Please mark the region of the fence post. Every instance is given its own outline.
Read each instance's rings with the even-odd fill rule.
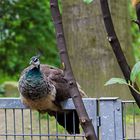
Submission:
[[[94,127],[95,132],[98,139],[99,132],[98,125],[99,127],[98,122],[98,113],[97,115],[98,111],[98,102],[96,98],[85,98],[83,101],[87,112],[89,117],[92,121],[92,123]]]
[[[122,106],[122,101],[120,100],[116,97],[112,98],[100,98],[99,107],[100,105],[100,113],[99,111],[101,122],[101,139],[104,140],[123,140],[123,123]]]

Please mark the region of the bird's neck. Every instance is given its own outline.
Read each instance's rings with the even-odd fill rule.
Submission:
[[[40,65],[36,66],[35,66],[31,69],[36,71],[38,71],[36,70],[40,71]]]
[[[27,78],[28,76],[31,77],[35,77],[33,76],[37,77],[42,75],[40,71],[40,67],[39,65],[37,69],[37,67],[33,67],[32,70],[31,68],[27,74]]]
[[[34,67],[30,70],[33,72],[40,72],[40,66],[36,67]]]
[[[40,65],[38,65],[37,69],[40,71]]]

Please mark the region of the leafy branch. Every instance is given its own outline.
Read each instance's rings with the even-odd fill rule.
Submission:
[[[93,0],[83,0],[83,2],[85,2],[87,4],[91,3]]]
[[[118,63],[120,67],[126,81],[129,81],[131,76],[130,77],[131,73],[131,70],[127,61],[124,54],[119,41],[115,31],[111,15],[109,7],[108,2],[107,0],[100,0],[101,7],[104,23],[107,33],[108,37],[108,40],[111,46],[116,57]],[[133,88],[129,86],[129,87],[131,94],[134,98],[136,102],[140,109],[140,94],[139,94],[134,90],[133,89]],[[135,88],[136,89],[138,90],[137,84],[131,81],[130,80],[130,84],[132,82]]]
[[[106,86],[114,84],[121,84],[126,85],[132,88],[136,93],[140,94],[140,92],[136,89],[134,85],[136,81],[136,80],[138,77],[140,73],[140,61],[138,62],[134,65],[130,74],[130,80],[126,81],[125,79],[121,78],[112,78],[105,83],[105,87]]]

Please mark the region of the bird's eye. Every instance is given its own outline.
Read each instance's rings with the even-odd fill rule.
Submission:
[[[32,61],[37,62],[39,60],[36,58]]]

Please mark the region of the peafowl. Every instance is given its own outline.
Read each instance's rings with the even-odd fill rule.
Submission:
[[[79,133],[79,119],[77,114],[76,111],[72,112],[73,111],[67,111],[66,114],[66,119],[67,117],[66,123],[64,117],[64,116],[61,105],[60,103],[65,100],[69,98],[70,98],[68,83],[68,82],[64,77],[64,75],[63,70],[60,69],[55,67],[43,64],[40,64],[39,56],[33,56],[30,61],[30,66],[24,69],[20,77],[19,82],[19,89],[21,100],[25,105],[32,109],[38,110],[41,114],[46,112],[50,115],[55,117],[59,124],[63,126],[70,134]],[[79,85],[78,85],[81,95],[82,96],[86,96],[84,92],[81,90]],[[56,113],[57,111],[57,115],[56,117]],[[73,115],[75,116],[73,119]]]

